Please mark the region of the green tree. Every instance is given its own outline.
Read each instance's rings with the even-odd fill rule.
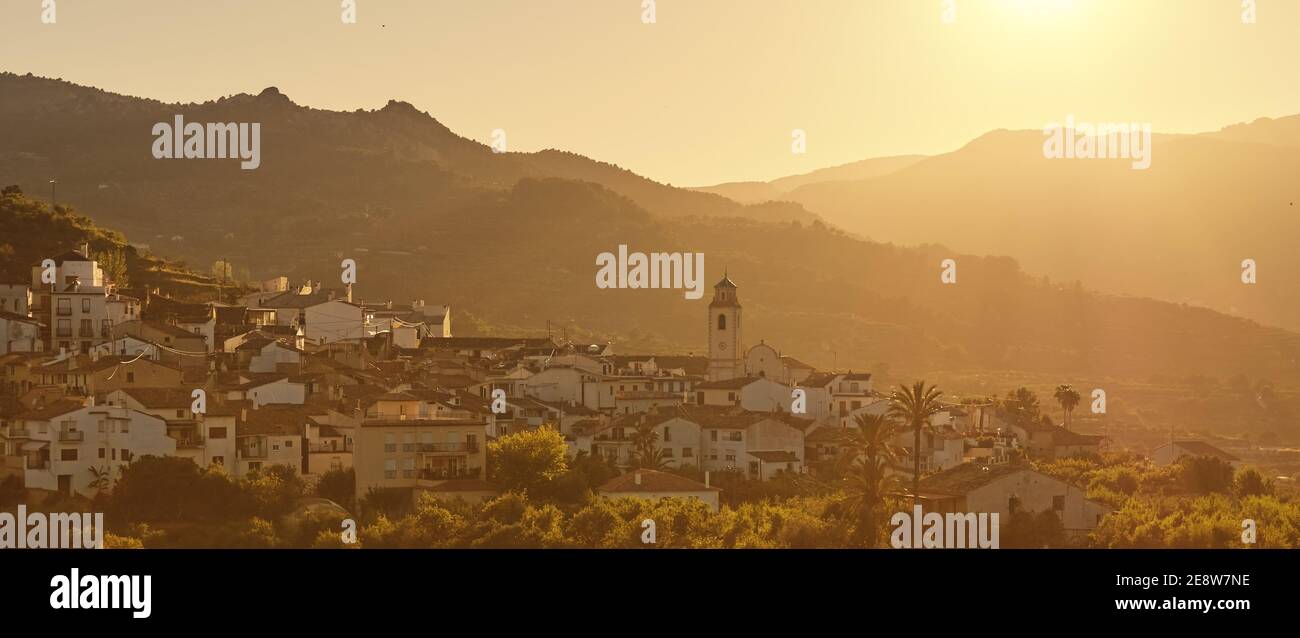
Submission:
[[[567,447],[563,436],[555,428],[545,426],[505,435],[488,445],[489,478],[507,490],[529,491],[544,487],[561,475],[567,470]]]
[[[97,253],[95,258],[102,270],[105,278],[120,288],[129,287],[129,280],[126,257],[122,250],[108,250]]]
[[[889,416],[896,419],[914,431],[914,446],[912,450],[913,464],[913,472],[912,491],[914,504],[919,504],[920,461],[921,455],[921,433],[931,417],[941,411],[943,407],[939,400],[943,393],[936,386],[927,388],[924,380],[915,382],[910,388],[901,384],[890,396],[891,405],[888,411]]]
[[[1271,494],[1273,490],[1272,484],[1255,468],[1247,468],[1238,472],[1235,478],[1234,490],[1239,498]]]
[[[323,474],[317,485],[317,493],[320,497],[328,499],[351,511],[355,509],[355,497],[356,483],[355,472],[353,468],[330,470]]]
[[[305,484],[294,468],[282,465],[274,465],[267,468],[250,472],[241,481],[242,486],[252,500],[258,514],[269,519],[274,519],[292,510],[297,502],[305,494]]]
[[[1040,406],[1037,396],[1027,388],[1021,387],[1009,393],[1003,401],[1003,406],[1007,412],[1016,423],[1029,424],[1039,420],[1040,412]]]
[[[1185,489],[1195,494],[1224,493],[1230,491],[1233,486],[1233,477],[1234,471],[1230,463],[1218,457],[1212,456],[1184,456],[1178,460],[1180,471],[1179,477]]]
[[[1053,397],[1062,405],[1063,413],[1063,423],[1068,430],[1072,423],[1072,413],[1080,401],[1080,394],[1068,384],[1063,384],[1056,387]]]

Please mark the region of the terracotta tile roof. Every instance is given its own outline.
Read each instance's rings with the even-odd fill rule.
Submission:
[[[16,418],[22,420],[47,421],[62,415],[79,410],[86,406],[82,402],[71,400],[61,400],[42,407],[19,414]]]
[[[304,426],[310,417],[328,415],[328,410],[313,406],[272,404],[256,409],[249,409],[237,428],[237,436],[255,435],[298,436],[304,432]]]
[[[618,493],[629,492],[691,492],[710,491],[721,492],[718,488],[706,486],[704,484],[685,477],[670,473],[646,469],[640,469],[627,472],[610,480],[598,488],[598,492],[614,492]],[[638,474],[640,478],[640,484],[636,484]]]
[[[1220,458],[1229,461],[1237,461],[1241,459],[1204,441],[1192,440],[1178,440],[1171,443],[1180,447],[1197,456],[1211,456]]]
[[[192,397],[191,390],[179,388],[123,388],[122,392],[128,395],[147,409],[188,409],[192,404]]]
[[[930,476],[921,478],[920,491],[956,495],[962,495],[989,484],[998,479],[1025,471],[1034,471],[1025,463],[986,464],[968,462]]]

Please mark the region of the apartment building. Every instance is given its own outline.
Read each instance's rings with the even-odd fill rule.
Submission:
[[[362,497],[372,488],[429,488],[451,479],[483,479],[486,463],[486,421],[481,419],[401,419],[381,418],[364,420],[357,428],[353,460],[358,498]]]

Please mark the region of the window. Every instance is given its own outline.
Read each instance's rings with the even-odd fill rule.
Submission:
[[[111,455],[111,460],[116,461],[117,459],[117,450],[116,448],[112,448],[110,449]]]
[[[71,316],[72,312],[71,307],[71,298],[59,298],[57,301],[57,314],[60,316]]]
[[[717,326],[719,331],[726,330],[727,326],[726,315],[720,314],[718,317]]]
[[[78,461],[78,449],[74,448],[65,448],[60,451],[60,457],[62,461]]]
[[[682,450],[682,456],[685,458],[693,458],[693,449],[689,447],[683,447]]]
[[[671,431],[669,426],[664,426],[662,440],[665,442],[671,442]]]
[[[227,427],[210,427],[208,434],[208,438],[213,439],[227,439]]]
[[[732,441],[743,441],[743,433],[740,431],[733,431],[728,433],[727,440]]]
[[[101,447],[102,448],[98,448],[98,458],[103,459],[106,457],[106,449]]]
[[[249,462],[249,470],[252,471],[260,470],[262,465],[263,464],[259,461],[255,462]]]
[[[135,377],[134,373],[132,372],[128,372],[126,376],[126,382],[129,383],[134,383]]]
[[[736,456],[734,452],[728,451],[725,455],[725,460],[730,462],[734,462],[736,460]]]
[[[110,321],[107,319],[101,319],[101,336],[106,338],[111,336],[111,332]]]
[[[80,330],[78,336],[83,337],[94,337],[93,327],[93,323],[91,319],[86,319],[82,318],[79,325]]]
[[[121,457],[122,461],[126,462],[130,462],[133,458],[129,449],[121,449]]]
[[[387,453],[392,453],[396,452],[396,435],[392,433],[385,433],[384,438],[384,451]]]
[[[1053,510],[1059,512],[1065,510],[1065,497],[1062,495],[1058,496],[1053,496]]]
[[[711,430],[710,433],[710,440],[716,442],[718,439],[718,431],[716,430]]]
[[[292,439],[288,439],[284,441],[284,447],[287,449],[292,449],[293,447],[293,441]]]
[[[124,421],[120,424],[119,430],[121,434],[126,434],[130,432],[130,422]]]
[[[180,419],[184,418],[185,414],[185,410],[181,409],[177,409],[179,410],[176,410],[176,419]]]
[[[402,452],[415,452],[414,433],[408,433],[403,433],[403,439]]]
[[[83,298],[81,306],[82,313],[86,313],[87,314],[91,312],[91,300],[88,298]]]
[[[668,458],[673,458],[674,454],[672,448],[661,448],[663,455],[663,457]]]
[[[71,321],[68,319],[59,319],[57,326],[57,337],[72,337]]]
[[[403,461],[403,478],[413,478],[415,473],[414,458],[405,458]]]
[[[705,405],[705,394],[702,390],[697,393],[697,405]]]
[[[733,392],[729,392],[728,395],[728,401],[736,402],[736,394]]]
[[[212,459],[212,464],[224,466],[224,456],[213,456]]]
[[[107,425],[106,421],[100,420],[98,423],[98,430],[101,434],[107,432]]]
[[[384,479],[396,479],[397,465],[396,459],[386,459],[385,462]]]

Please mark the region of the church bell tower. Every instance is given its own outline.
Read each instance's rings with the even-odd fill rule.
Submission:
[[[740,330],[741,330],[741,307],[737,295],[737,286],[725,273],[723,279],[714,286],[714,295],[708,307],[709,337],[709,351],[708,376],[710,381],[721,381],[743,376]]]

